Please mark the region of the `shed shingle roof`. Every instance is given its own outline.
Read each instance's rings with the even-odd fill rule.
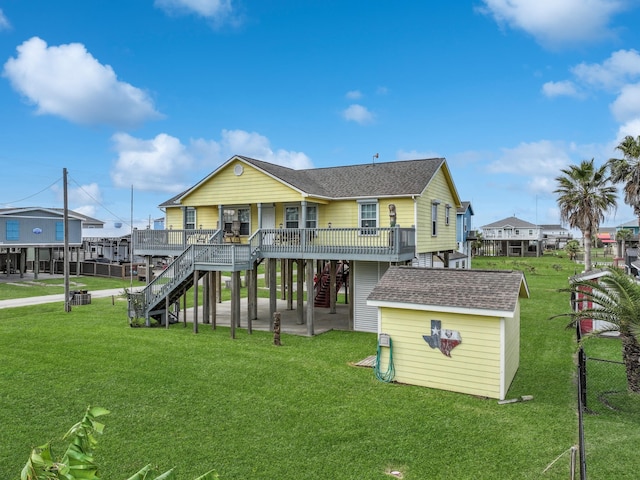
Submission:
[[[519,296],[528,297],[528,290],[525,278],[522,272],[501,270],[474,270],[403,267],[390,267],[367,298],[371,301],[423,305],[443,307],[511,312],[515,311]]]

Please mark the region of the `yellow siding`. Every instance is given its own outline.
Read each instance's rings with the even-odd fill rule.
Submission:
[[[483,316],[433,312],[380,307],[381,331],[390,335],[392,340],[395,378],[397,382],[495,398],[500,398],[501,372],[501,343],[500,318]],[[461,336],[461,343],[451,351],[451,357],[445,356],[440,350],[431,348],[421,336],[431,334],[431,320],[441,320],[443,329],[457,330]],[[386,369],[387,352],[383,352],[382,371]]]
[[[326,228],[330,221],[333,228],[350,228],[359,227],[359,203],[355,200],[337,200],[325,205],[319,205],[319,217],[318,228]],[[393,203],[396,207],[396,224],[408,228],[415,224],[414,209],[414,201],[410,198],[395,198],[391,199],[383,198],[378,198],[378,213],[379,227],[385,228],[390,226],[389,205]]]
[[[167,229],[171,228],[176,229],[183,229],[183,216],[181,208],[175,208],[171,207],[166,209],[166,215],[165,228]]]
[[[417,201],[417,253],[433,252],[451,250],[456,250],[457,246],[456,237],[456,208],[455,199],[449,187],[442,169],[440,169],[434,176],[431,182],[425,191]],[[432,202],[435,200],[440,202],[438,206],[437,231],[437,236],[431,236],[432,208]],[[445,208],[447,203],[451,206],[450,213],[449,226],[445,222]]]
[[[206,206],[196,207],[196,228],[200,228],[201,225],[203,229],[214,229],[217,227],[218,213],[218,207]]]
[[[341,201],[334,201],[327,205],[319,209],[320,224],[324,229],[330,221],[333,228],[350,228],[357,227],[358,221],[358,203],[354,200],[345,200]]]
[[[183,204],[188,206],[209,205],[217,205],[250,204],[270,202],[299,202],[302,198],[300,193],[263,173],[252,166],[238,161],[233,161],[183,199]],[[242,165],[244,172],[239,177],[234,172],[235,165]]]

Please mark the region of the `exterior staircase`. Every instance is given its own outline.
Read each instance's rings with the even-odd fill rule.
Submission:
[[[194,285],[194,272],[198,271],[198,280],[208,271],[195,268],[199,262],[209,262],[216,254],[211,252],[216,249],[216,245],[191,245],[172,262],[141,291],[137,293],[129,293],[129,318],[145,318],[148,326],[150,318],[156,318],[162,325],[166,320],[166,305],[175,303],[189,289]]]
[[[330,307],[330,263],[326,263],[320,276],[316,279],[315,286],[315,291],[314,306],[328,308]],[[345,266],[344,262],[339,262],[336,269],[336,291],[337,293],[348,278],[348,271],[345,271]]]

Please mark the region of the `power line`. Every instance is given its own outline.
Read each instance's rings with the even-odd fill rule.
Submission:
[[[98,200],[95,198],[80,185],[75,179],[71,178],[71,181],[86,195],[90,198],[97,204],[112,215],[121,222],[131,227],[131,226],[128,221],[125,220],[120,217],[107,208],[107,207]]]
[[[57,179],[51,184],[36,193],[33,194],[18,200],[13,201],[4,203],[4,202],[0,203],[0,205],[10,206],[14,204],[23,202],[24,201],[34,197],[40,194],[46,190],[49,189],[62,180],[62,178],[60,177]]]

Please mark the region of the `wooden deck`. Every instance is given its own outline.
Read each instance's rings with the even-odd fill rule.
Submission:
[[[386,228],[280,229],[260,229],[250,237],[240,238],[240,243],[226,243],[220,230],[134,230],[133,247],[135,254],[145,256],[178,256],[191,245],[198,258],[195,262],[203,269],[219,269],[242,270],[252,268],[250,264],[256,259],[269,258],[311,259],[323,260],[342,259],[400,262],[412,259],[415,254],[415,228]]]

